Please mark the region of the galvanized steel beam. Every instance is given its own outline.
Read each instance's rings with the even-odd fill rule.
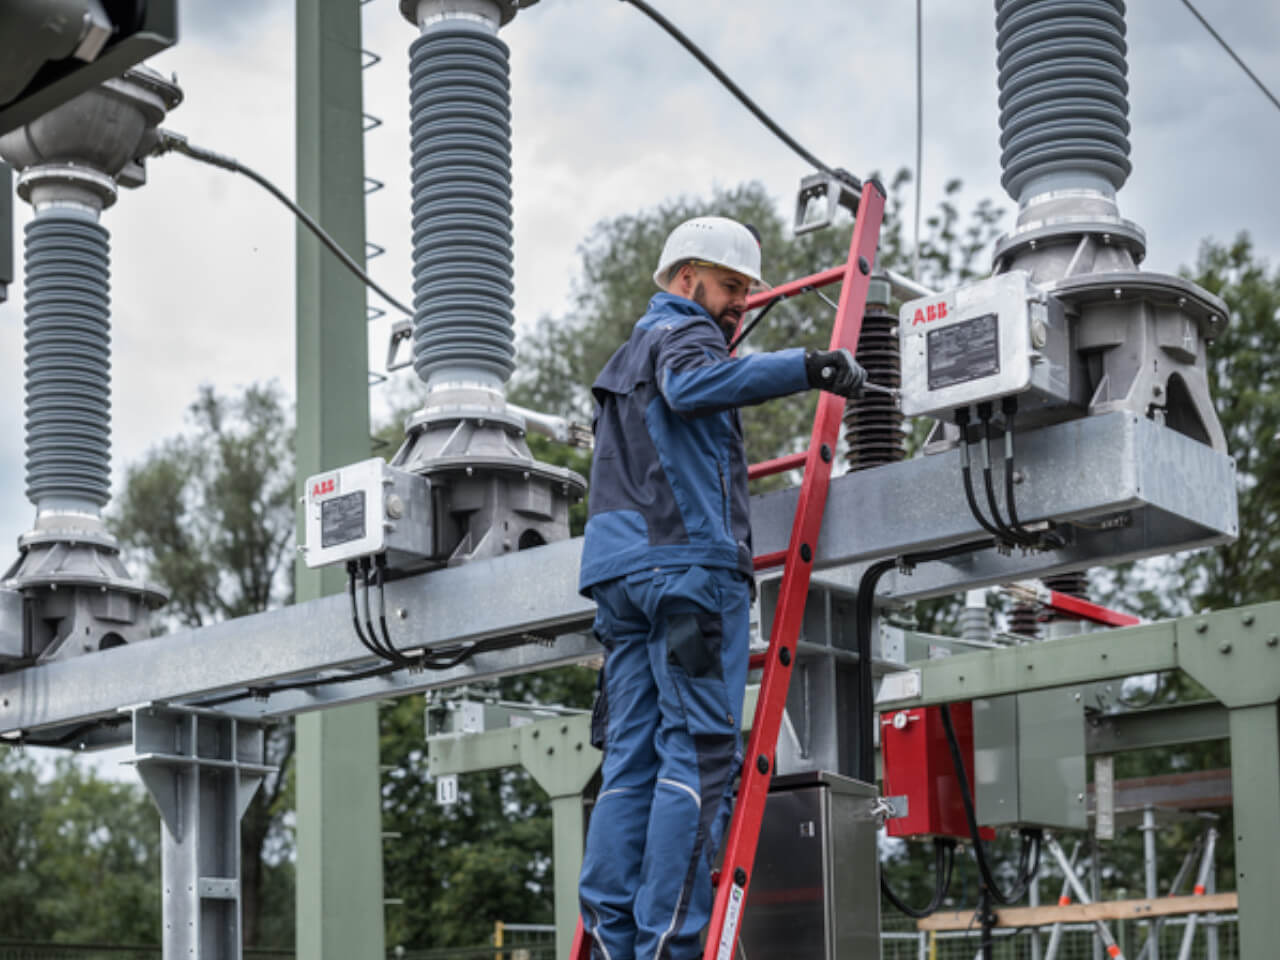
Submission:
[[[1102,517],[1128,516],[1130,525],[1107,529],[1075,528],[1073,544],[1049,554],[1007,555],[992,550],[887,576],[881,591],[901,598],[934,595],[973,586],[1223,541],[1235,535],[1235,494],[1205,498],[1203,489],[1235,490],[1231,460],[1166,428],[1120,413],[1032,431],[1021,440],[1019,469],[1026,474],[1019,512],[1030,518],[1051,516],[1097,525]],[[369,665],[369,656],[353,635],[346,597],[326,597],[296,606],[70,660],[0,675],[0,733],[53,727],[113,714],[119,704],[194,699],[241,688],[265,689],[274,680]],[[503,637],[547,642],[556,634],[588,630],[595,609],[576,592],[581,541],[576,539],[407,578],[386,586],[395,640],[403,648]],[[977,539],[981,532],[963,505],[955,450],[847,475],[833,481],[824,527],[815,554],[822,581],[855,587],[861,565],[868,560]],[[437,676],[401,674],[374,684],[325,687],[315,693],[268,694],[246,711],[270,716],[441,685]],[[763,553],[785,546],[796,495],[793,489],[753,499],[753,526],[756,550]],[[486,655],[453,680],[564,662],[592,652],[580,639],[538,653]],[[1113,658],[1109,678],[1162,669]]]

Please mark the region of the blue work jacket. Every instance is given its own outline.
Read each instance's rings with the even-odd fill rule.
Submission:
[[[690,565],[731,568],[752,575],[752,561],[746,457],[738,408],[809,388],[802,348],[730,358],[721,329],[707,311],[697,303],[667,292],[653,296],[647,313],[637,322],[629,339],[613,355],[593,384],[595,446],[589,486],[589,515],[582,554],[579,589],[589,597],[592,585],[652,567]]]

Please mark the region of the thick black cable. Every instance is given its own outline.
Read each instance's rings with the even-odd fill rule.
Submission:
[[[993,546],[993,541],[981,540],[905,556],[900,559],[879,560],[868,566],[860,579],[855,604],[856,651],[858,658],[858,693],[859,715],[857,748],[855,758],[855,778],[871,784],[875,781],[874,722],[875,718],[871,631],[876,587],[885,573],[901,564],[908,566],[960,556]]]
[[[1022,524],[1017,514],[1015,490],[1015,468],[1014,445],[1015,419],[1017,408],[1017,398],[1012,396],[1002,399],[1002,412],[1004,416],[1005,476],[1005,497],[1009,518],[1009,525],[1015,532],[1028,537],[1035,537]]]
[[[389,659],[386,653],[376,642],[376,638],[372,636],[372,631],[367,638],[361,625],[356,593],[356,578],[358,567],[357,561],[351,560],[347,562],[348,582],[348,591],[350,602],[351,616],[354,630],[361,644],[378,659]]]
[[[894,907],[905,915],[915,919],[922,919],[931,915],[942,905],[949,889],[954,862],[955,841],[950,838],[935,838],[935,862],[934,866],[935,878],[934,892],[928,904],[922,908],[913,907],[898,896],[892,889],[883,871],[880,876],[881,891]]]
[[[1035,543],[1035,536],[1028,531],[1020,531],[1011,524],[1005,521],[999,507],[994,487],[990,450],[990,427],[988,427],[983,441],[985,452],[985,462],[983,468],[983,479],[988,505],[995,524],[1004,538],[1014,544],[1029,547]]]
[[[850,184],[860,189],[862,183],[846,171],[834,169],[823,163],[788,134],[733,81],[706,53],[664,16],[643,0],[623,0],[645,14],[696,58],[723,86],[777,137],[813,167],[829,176]]]
[[[412,317],[415,311],[390,294],[368,275],[360,265],[304,210],[279,188],[261,174],[232,158],[192,144],[184,136],[161,129],[155,153],[177,152],[192,159],[246,176],[273,195],[278,200],[290,209],[293,213],[345,267],[387,302],[406,315]]]
[[[985,531],[991,534],[1003,543],[1008,540],[1003,531],[990,523],[982,512],[977,502],[972,481],[971,469],[968,463],[963,462],[961,471],[964,490],[971,513]]]
[[[940,714],[950,750],[967,822],[982,883],[996,902],[1008,906],[1015,904],[1024,896],[1031,879],[1038,870],[1040,857],[1040,841],[1039,830],[1022,830],[1022,842],[1018,870],[1013,889],[1007,892],[999,886],[990,869],[976,816],[972,792],[948,705],[942,704]]]
[[[993,522],[1005,539],[1013,544],[1028,547],[1034,545],[1035,537],[1028,532],[1020,533],[1005,522],[995,494],[992,471],[991,438],[994,427],[992,416],[993,411],[990,402],[977,405],[981,426],[981,442],[983,454],[983,477],[985,491]]]
[[[1036,534],[1026,528],[1018,517],[1016,505],[1015,480],[1016,472],[1014,445],[1015,419],[1018,405],[1016,397],[1009,396],[1002,400],[1002,411],[1004,418],[1005,478],[1005,496],[1009,519],[1009,526],[1016,533],[1026,538],[1032,544],[1041,549],[1065,547],[1065,539],[1050,524],[1048,529]]]
[[[984,530],[1003,542],[1008,540],[1000,529],[988,521],[979,506],[974,491],[970,462],[968,430],[969,420],[969,411],[967,407],[962,407],[955,410],[954,419],[960,431],[959,448],[962,482],[966,498],[971,514]]]
[[[383,647],[389,654],[389,659],[403,666],[412,665],[413,661],[401,652],[391,638],[386,619],[385,578],[386,558],[385,554],[379,554],[374,561],[379,607],[379,622]],[[373,630],[371,621],[369,627],[371,635]]]
[[[783,298],[777,297],[767,302],[756,314],[738,333],[728,345],[728,351],[731,355],[776,304],[780,303]]]

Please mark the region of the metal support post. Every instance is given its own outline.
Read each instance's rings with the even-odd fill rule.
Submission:
[[[1044,960],[1056,960],[1063,931],[1062,923],[1054,923],[1051,929],[1050,937]],[[1059,906],[1068,904],[1070,900],[1070,888],[1071,882],[1069,878],[1064,877],[1058,901]],[[1081,842],[1077,841],[1074,846],[1068,864],[1068,871],[1073,873],[1081,847]]]
[[[1147,804],[1143,809],[1141,829],[1143,833],[1145,882],[1145,896],[1150,899],[1158,897],[1157,872],[1156,827],[1155,811],[1153,805]],[[1155,921],[1148,921],[1147,926],[1151,960],[1159,960],[1159,947]]]
[[[1040,872],[1038,866],[1036,872],[1032,877],[1028,887],[1028,901],[1030,906],[1035,907],[1040,905]],[[1039,928],[1033,928],[1029,931],[1031,960],[1041,960],[1041,946]]]
[[[590,746],[590,715],[584,714],[541,720],[521,726],[467,733],[451,733],[429,737],[428,765],[432,776],[437,778],[518,764],[523,766],[550,798],[553,818],[553,859],[557,957],[569,956],[579,911],[577,892],[578,876],[583,857],[584,827],[582,793],[600,765],[601,754]]]
[[[1217,830],[1211,826],[1207,832],[1207,837],[1205,847],[1193,892],[1194,896],[1203,896],[1206,891],[1206,884],[1213,867],[1217,836]],[[1187,916],[1181,945],[1177,960],[1190,960],[1199,914],[1193,913]]]
[[[1072,866],[1057,840],[1051,834],[1045,834],[1043,841],[1063,871],[1068,884],[1080,902],[1085,905],[1095,902],[1076,875]],[[1094,920],[1094,925],[1112,960],[1123,960],[1123,954],[1104,920]],[[1096,859],[1096,846],[1091,847],[1093,855],[1092,870],[1096,877],[1098,873]]]
[[[556,957],[564,957],[569,955],[579,913],[578,882],[585,851],[585,819],[581,786],[575,791],[552,796],[554,899],[556,938]]]
[[[1097,902],[1101,897],[1101,871],[1099,861],[1099,840],[1096,831],[1089,836],[1089,873],[1092,902]],[[1099,938],[1095,938],[1092,944],[1092,953],[1094,960],[1103,960],[1102,955],[1103,941]],[[1090,900],[1082,899],[1083,904]]]
[[[240,819],[264,777],[273,768],[265,764],[265,738],[262,724],[221,715],[211,711],[169,706],[142,706],[132,709],[133,763],[159,810],[163,824],[161,850],[163,898],[162,957],[166,960],[240,960],[242,953]]]
[[[1280,912],[1275,907],[1280,901],[1280,845],[1275,841],[1280,835],[1280,732],[1275,702],[1264,705],[1231,709],[1230,719],[1236,870],[1236,886],[1239,892],[1239,952],[1242,957],[1269,956],[1280,941]]]
[[[1219,943],[1218,932],[1219,917],[1215,914],[1207,914],[1206,919],[1206,950],[1207,960],[1219,960]],[[1211,895],[1217,892],[1216,887],[1216,855],[1210,866],[1206,883],[1206,894]]]
[[[297,722],[297,766],[298,790],[297,951],[299,960],[381,960],[384,955],[383,897],[376,704],[367,703],[300,717]],[[360,5],[344,0],[296,0],[296,136],[298,202],[359,262],[365,249]],[[369,456],[366,307],[363,286],[329,261],[330,254],[301,226],[297,235],[297,477],[303,477]],[[309,571],[301,561],[296,567],[297,599],[300,604],[341,590],[341,571]]]
[[[1202,836],[1197,838],[1185,855],[1170,886],[1169,897],[1178,896],[1186,877],[1190,874],[1196,859],[1203,847],[1205,838]],[[1168,918],[1159,916],[1149,928],[1147,938],[1136,960],[1155,960],[1153,953],[1158,951],[1158,943],[1160,932]]]

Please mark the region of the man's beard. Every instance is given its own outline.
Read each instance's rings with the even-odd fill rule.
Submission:
[[[712,314],[724,337],[726,344],[731,342],[742,318],[742,313],[734,308],[727,308],[717,315]],[[711,313],[706,301],[706,292],[704,283],[699,280],[693,292],[692,299]]]

